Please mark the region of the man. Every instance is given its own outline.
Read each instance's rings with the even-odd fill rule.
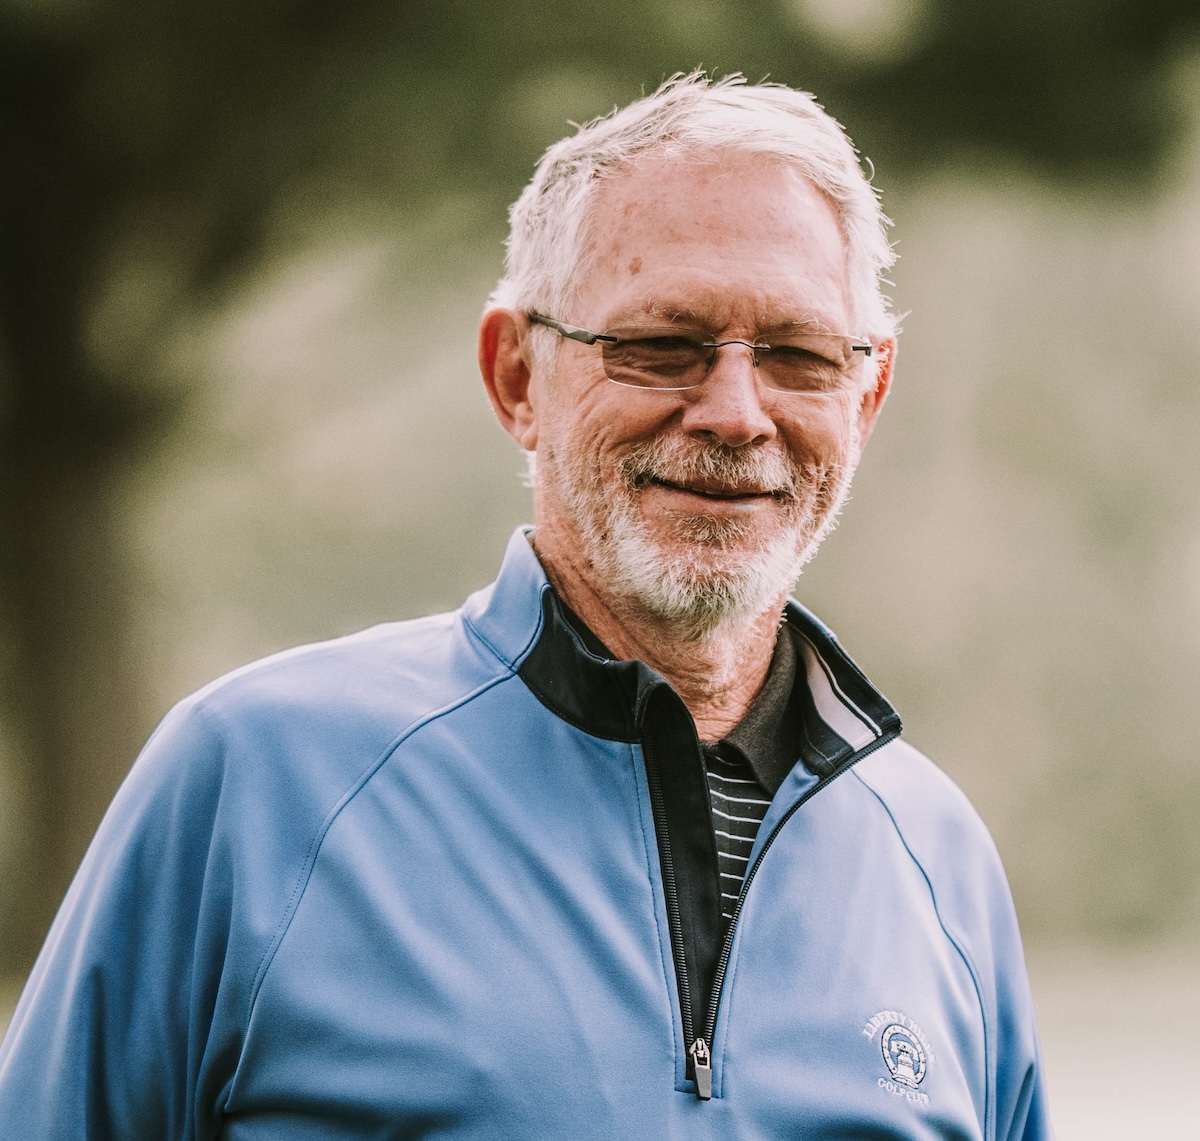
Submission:
[[[815,618],[786,598],[797,575],[833,522],[892,380],[896,333],[878,282],[891,257],[876,199],[839,127],[805,94],[682,77],[551,148],[513,212],[506,274],[481,322],[479,362],[500,422],[535,460],[535,529],[513,536],[497,581],[454,612],[283,654],[217,681],[168,715],[118,796],[53,929],[0,1056],[0,1128],[5,1138],[754,1137],[1040,1138],[1048,1135],[1035,1033],[1016,924],[999,862],[979,820],[946,778],[898,738],[900,720]]]

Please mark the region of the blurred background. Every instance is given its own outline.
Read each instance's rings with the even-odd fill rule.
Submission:
[[[476,317],[500,269],[506,212],[544,148],[570,128],[695,65],[814,89],[873,162],[901,255],[892,292],[905,321],[897,381],[843,522],[798,587],[902,711],[909,740],[933,755],[968,792],[993,831],[1011,876],[1038,994],[1055,1114],[1062,1138],[1128,1137],[1135,1126],[1181,1137],[1200,1121],[1191,1096],[1200,1055],[1200,777],[1191,730],[1200,668],[1200,13],[1195,0],[625,0],[536,3],[271,0],[0,0],[0,980],[0,1026],[102,811],[145,737],[172,702],[223,670],[287,645],[454,605],[493,576],[508,532],[531,513],[517,449],[494,424],[473,364]]]

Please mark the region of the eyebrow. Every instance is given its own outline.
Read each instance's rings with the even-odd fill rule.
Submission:
[[[614,327],[624,323],[647,317],[667,323],[706,332],[715,332],[719,324],[708,315],[696,309],[650,300],[635,309],[621,310],[610,319],[609,326]],[[821,315],[814,312],[793,319],[756,327],[755,336],[784,335],[800,333],[844,333]]]

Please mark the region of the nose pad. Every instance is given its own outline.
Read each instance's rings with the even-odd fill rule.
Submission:
[[[750,350],[751,362],[756,369],[759,365],[759,351],[767,347],[751,342],[735,339],[726,341],[704,344],[704,348],[711,350],[708,359],[708,364],[710,371],[715,366],[719,349],[732,345],[741,345]]]
[[[756,440],[770,439],[776,432],[775,422],[763,405],[763,396],[756,370],[759,345],[741,340],[730,340],[705,346],[713,353],[709,373],[703,384],[692,390],[693,396],[684,415],[684,426],[686,430],[711,436],[731,446],[741,446]],[[717,350],[738,344],[748,349],[752,371],[748,376],[743,367],[731,358],[723,366]]]

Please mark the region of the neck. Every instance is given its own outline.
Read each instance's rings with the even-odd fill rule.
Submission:
[[[535,532],[533,545],[553,586],[561,598],[619,660],[642,660],[670,682],[691,712],[700,740],[719,741],[741,721],[766,678],[774,648],[785,597],[750,622],[724,624],[702,637],[683,636],[673,625],[598,587],[573,561],[557,561],[539,542]]]

